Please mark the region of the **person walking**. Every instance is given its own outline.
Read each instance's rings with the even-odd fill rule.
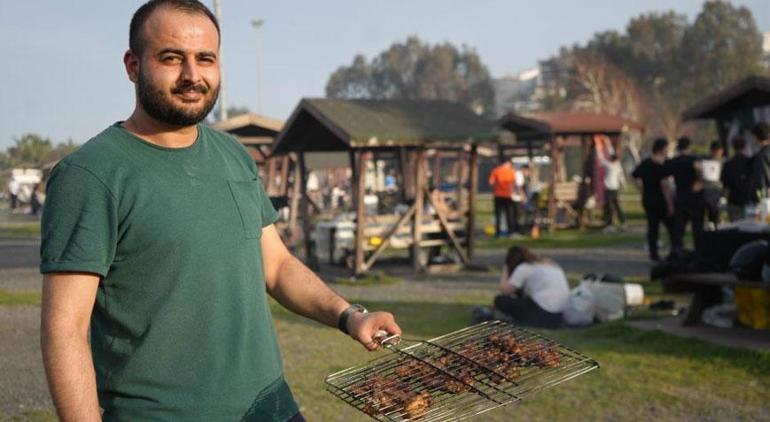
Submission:
[[[653,261],[659,261],[658,240],[660,223],[662,222],[668,232],[670,241],[673,237],[673,230],[672,217],[674,212],[669,183],[671,174],[669,169],[665,166],[667,141],[663,139],[655,139],[652,148],[652,155],[641,162],[633,172],[632,176],[637,184],[641,183],[642,195],[642,203],[647,221],[647,237],[649,257]]]
[[[621,164],[617,157],[614,153],[610,153],[609,157],[605,157],[603,150],[597,147],[596,150],[599,160],[604,170],[604,210],[603,215],[605,224],[608,229],[613,227],[614,214],[616,215],[621,227],[625,225],[625,217],[619,202],[619,190],[625,183],[625,175]]]
[[[672,247],[675,252],[682,252],[684,248],[684,239],[688,223],[692,226],[694,248],[697,252],[701,247],[704,224],[705,204],[703,194],[703,184],[700,173],[700,161],[690,153],[691,140],[685,136],[677,140],[677,155],[673,158],[668,160],[666,164],[669,168],[675,184],[674,207],[674,237],[672,241]]]
[[[516,172],[510,160],[502,157],[498,166],[493,169],[489,177],[489,184],[492,188],[494,200],[495,230],[495,236],[499,237],[503,235],[501,224],[504,217],[506,224],[507,234],[512,235],[518,232],[517,217],[512,196],[519,191],[516,185]]]
[[[41,348],[51,396],[61,421],[233,420],[248,421],[304,421],[284,376],[267,294],[293,312],[340,329],[369,350],[379,347],[373,336],[380,331],[397,334],[401,331],[390,312],[370,312],[341,298],[287,250],[274,225],[278,215],[267,196],[252,157],[236,139],[201,123],[215,105],[220,86],[219,25],[214,15],[198,0],[152,0],[139,7],[130,22],[128,50],[123,59],[127,75],[135,86],[136,106],[127,120],[113,124],[57,164],[49,178],[43,215],[40,272],[44,274],[41,313]]]
[[[721,176],[723,164],[724,150],[720,141],[713,141],[709,147],[709,157],[702,160],[700,165],[703,184],[703,195],[705,211],[705,216],[712,230],[718,226],[720,219],[720,205],[723,187],[721,181]]]
[[[770,126],[763,122],[761,122],[752,127],[751,132],[755,138],[759,149],[751,160],[749,180],[749,201],[753,203],[757,203],[762,200],[769,197],[768,192],[770,188]]]
[[[726,191],[728,220],[732,222],[739,220],[745,217],[745,208],[749,200],[749,180],[750,164],[751,160],[748,151],[747,143],[743,137],[735,137],[732,141],[734,155],[729,159],[724,164],[720,178],[723,186]]]

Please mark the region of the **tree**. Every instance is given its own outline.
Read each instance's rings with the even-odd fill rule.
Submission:
[[[380,54],[369,63],[363,55],[355,56],[351,65],[338,68],[330,77],[326,86],[326,95],[331,98],[368,99],[439,99],[463,103],[479,114],[493,112],[494,94],[488,69],[481,61],[476,51],[466,46],[459,49],[448,43],[432,45],[423,43],[417,37],[411,36],[403,43],[396,43]]]
[[[592,53],[601,56],[628,76],[638,86],[641,122],[646,124],[647,133],[663,135],[672,141],[684,131],[681,115],[683,111],[706,95],[715,92],[748,75],[761,72],[761,37],[750,11],[744,7],[735,7],[727,2],[707,1],[693,23],[689,25],[686,16],[672,12],[644,14],[632,19],[627,26],[625,32],[609,31],[597,34],[584,46],[563,49],[557,59],[551,59],[548,63],[561,63],[562,70],[553,73],[561,87],[567,87],[580,77],[574,64],[574,57],[590,58]],[[594,64],[590,66],[583,66],[582,76],[586,77],[604,67],[599,59],[594,58],[582,64]],[[556,106],[573,107],[577,104],[574,97],[565,96]],[[547,97],[552,104],[556,97]],[[588,69],[593,69],[588,75],[584,72]],[[620,97],[617,93],[610,97]]]
[[[0,154],[0,169],[8,169],[16,167],[25,167],[40,168],[45,164],[52,161],[58,160],[77,149],[78,145],[74,143],[71,139],[63,143],[60,143],[54,146],[49,138],[44,138],[36,134],[26,134],[19,138],[15,139],[15,144],[7,148],[6,152]]]
[[[686,31],[682,40],[680,59],[680,67],[686,71],[687,77],[684,84],[688,91],[697,95],[722,89],[738,80],[750,75],[759,73],[762,67],[762,36],[757,27],[750,10],[742,6],[737,8],[727,2],[717,1],[709,1],[704,4],[703,9],[694,22]]]

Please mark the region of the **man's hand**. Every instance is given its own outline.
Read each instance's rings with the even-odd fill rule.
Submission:
[[[366,313],[356,312],[351,315],[347,321],[347,328],[351,337],[358,341],[367,349],[371,351],[377,349],[380,345],[375,339],[376,334],[383,331],[391,335],[396,334],[400,335],[402,332],[400,328],[396,323],[393,315],[388,312],[376,312]]]

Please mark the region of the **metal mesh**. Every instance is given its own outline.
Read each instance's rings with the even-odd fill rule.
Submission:
[[[406,420],[437,421],[460,420],[518,401],[532,393],[568,380],[599,367],[595,361],[542,336],[500,321],[491,321],[470,327],[427,341],[419,341],[410,346],[402,348],[390,347],[396,353],[383,356],[364,365],[347,369],[328,376],[325,381],[331,393],[375,419],[383,421],[402,421]]]

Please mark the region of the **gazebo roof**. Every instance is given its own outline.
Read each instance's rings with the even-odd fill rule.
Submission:
[[[643,129],[639,123],[617,116],[584,112],[542,112],[526,115],[521,115],[510,113],[502,117],[498,122],[501,126],[515,134],[518,140],[528,140],[545,139],[555,136],[582,135],[604,134],[613,135],[618,134],[630,129]]]
[[[708,119],[728,117],[729,115],[742,108],[765,106],[770,105],[770,78],[759,76],[753,76],[742,80],[730,86],[703,99],[685,111],[683,114],[683,120],[700,119]]]
[[[470,143],[478,143],[497,139],[494,122],[477,115],[463,105],[446,101],[406,100],[352,100],[330,99],[303,99],[293,113],[284,129],[277,137],[274,153],[293,151],[335,151],[359,148],[377,148],[397,146],[451,146],[458,147]]]
[[[284,125],[283,121],[252,113],[246,113],[216,123],[212,125],[213,128],[227,132],[238,137],[241,142],[246,145],[269,145],[273,143],[277,134],[280,132]]]

